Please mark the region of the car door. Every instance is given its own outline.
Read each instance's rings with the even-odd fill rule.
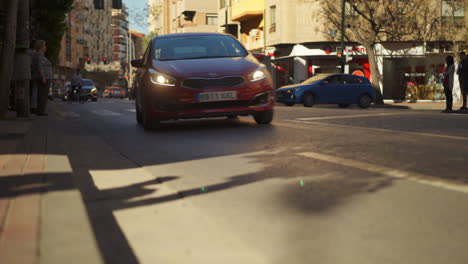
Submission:
[[[360,82],[358,81],[358,77],[354,75],[345,75],[343,76],[344,84],[342,85],[342,89],[340,89],[340,93],[342,94],[342,101],[339,103],[346,104],[352,104],[356,103],[356,101],[360,94],[361,89],[360,86]]]
[[[340,89],[342,89],[343,79],[341,75],[332,75],[328,77],[323,81],[322,82],[322,86],[319,92],[318,97],[319,102],[327,104],[332,103],[338,103],[341,97],[340,93]]]

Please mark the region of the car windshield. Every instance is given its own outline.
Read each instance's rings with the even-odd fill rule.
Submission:
[[[82,86],[94,86],[92,81],[87,79],[83,79],[85,80],[82,80]]]
[[[316,75],[302,82],[305,84],[311,83],[317,81],[319,81],[331,75],[329,74],[320,74]]]
[[[156,40],[154,50],[154,59],[163,61],[164,60],[202,59],[206,58],[225,57],[242,57],[247,56],[248,53],[238,41],[231,37],[226,35],[206,35],[204,36],[182,36],[162,38]]]

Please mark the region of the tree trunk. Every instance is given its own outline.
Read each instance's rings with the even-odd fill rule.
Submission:
[[[10,89],[10,83],[12,75],[14,59],[16,40],[17,17],[18,5],[18,0],[9,0],[6,5],[6,9],[5,30],[3,39],[4,43],[0,56],[0,65],[3,65],[0,68],[0,117],[4,117],[8,110],[9,99]]]
[[[381,75],[378,68],[376,55],[374,50],[375,46],[373,45],[364,45],[367,51],[368,58],[370,66],[371,76],[371,83],[374,88],[376,92],[376,97],[375,104],[383,104],[383,96],[382,91],[380,85]]]
[[[30,117],[30,90],[31,68],[31,58],[29,53],[28,55],[29,43],[29,0],[18,0],[17,34],[15,60],[13,78],[15,85],[15,107],[18,117]]]

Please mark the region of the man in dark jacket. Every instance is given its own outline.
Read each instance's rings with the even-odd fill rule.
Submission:
[[[460,110],[468,110],[467,105],[468,85],[468,57],[466,53],[461,51],[460,56],[460,62],[457,71],[457,73],[459,77],[460,88],[462,96],[463,102],[463,104]]]

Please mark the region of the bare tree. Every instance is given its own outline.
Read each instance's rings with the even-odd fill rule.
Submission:
[[[435,1],[427,0],[396,1],[394,0],[347,0],[345,9],[346,19],[345,35],[347,41],[356,42],[362,45],[366,48],[370,66],[371,74],[371,82],[377,93],[377,103],[383,103],[383,99],[380,84],[382,80],[382,75],[379,71],[377,63],[376,48],[377,44],[386,42],[409,41],[427,41],[434,38],[434,30],[438,24],[438,17]],[[323,17],[332,28],[328,28],[327,30],[335,29],[341,32],[341,1],[319,0],[323,7]]]

